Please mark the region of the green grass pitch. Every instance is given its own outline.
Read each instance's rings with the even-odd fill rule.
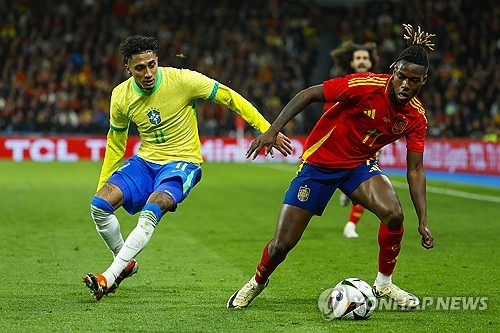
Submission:
[[[273,275],[269,287],[245,310],[226,310],[226,299],[252,276],[266,242],[272,238],[283,195],[296,170],[296,166],[281,164],[205,164],[203,178],[175,213],[169,213],[162,220],[146,249],[138,257],[140,268],[138,274],[124,282],[117,292],[98,302],[93,299],[81,281],[85,273],[103,271],[111,263],[111,256],[96,232],[89,214],[89,204],[95,189],[101,164],[89,162],[69,163],[17,163],[0,161],[0,332],[333,332],[467,332],[500,331],[499,300],[500,268],[500,203],[493,200],[470,199],[432,192],[428,192],[428,219],[435,238],[435,248],[428,251],[420,246],[416,217],[403,178],[392,177],[405,210],[406,233],[394,278],[395,283],[421,297],[487,297],[487,310],[442,310],[435,307],[409,312],[377,310],[368,321],[324,321],[317,307],[317,298],[321,292],[344,278],[357,277],[372,283],[377,271],[377,232],[379,223],[371,213],[366,213],[358,227],[360,239],[344,239],[341,233],[350,208],[339,206],[337,193],[322,217],[313,219],[298,245]],[[434,187],[500,198],[500,189],[427,181]],[[125,237],[135,225],[137,218],[117,211]]]

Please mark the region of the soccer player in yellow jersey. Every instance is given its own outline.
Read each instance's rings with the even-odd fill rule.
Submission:
[[[196,117],[195,102],[199,98],[225,105],[242,116],[244,120],[262,133],[269,129],[270,124],[249,102],[233,90],[202,74],[191,70],[166,67],[159,67],[157,53],[158,43],[155,37],[129,36],[119,47],[124,58],[125,68],[131,77],[113,89],[110,104],[110,129],[108,133],[106,150],[96,194],[91,203],[91,214],[97,230],[114,257],[112,264],[101,274],[87,274],[83,280],[95,299],[99,300],[105,295],[115,290],[124,279],[136,273],[139,266],[134,258],[143,250],[164,214],[175,209],[187,196],[192,188],[200,181],[202,157]],[[131,215],[140,212],[137,225],[124,242],[120,230],[120,225],[114,213],[121,206]],[[141,140],[139,151],[122,165],[128,134],[128,128],[131,121],[137,125]],[[292,152],[290,139],[280,133],[276,149],[286,156]]]

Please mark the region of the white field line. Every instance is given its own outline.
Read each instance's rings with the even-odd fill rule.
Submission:
[[[427,192],[434,193],[463,198],[484,201],[500,203],[500,197],[488,195],[478,194],[467,192],[432,186],[427,186]],[[291,177],[293,176],[293,172],[297,170],[298,166],[293,164],[273,163],[257,163],[253,164],[256,165],[267,168],[281,170],[291,172]],[[391,181],[395,188],[408,189],[407,183],[394,181]]]
[[[431,186],[427,185],[427,192],[442,194],[450,196],[458,197],[483,201],[495,202],[500,203],[500,197],[487,195],[478,194],[450,189]],[[407,183],[391,181],[395,187],[403,189],[408,189]]]

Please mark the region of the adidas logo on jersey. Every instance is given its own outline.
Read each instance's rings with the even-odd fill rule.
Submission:
[[[370,109],[372,110],[367,110],[363,111],[364,113],[365,114],[369,116],[370,118],[375,119],[375,114],[376,110],[374,109]]]

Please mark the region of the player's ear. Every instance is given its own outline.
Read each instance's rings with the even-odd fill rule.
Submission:
[[[429,76],[425,75],[422,82],[422,85],[425,85],[427,81],[427,77]]]
[[[133,75],[132,74],[130,70],[130,67],[126,64],[124,65],[125,69],[129,75]]]

